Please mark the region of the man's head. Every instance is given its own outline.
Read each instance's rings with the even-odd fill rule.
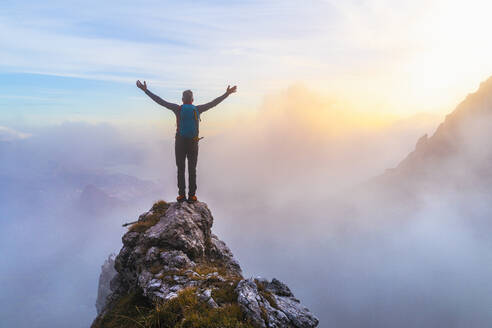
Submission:
[[[193,98],[193,94],[191,90],[185,90],[184,92],[183,90],[182,100],[184,104],[192,104],[194,99]]]

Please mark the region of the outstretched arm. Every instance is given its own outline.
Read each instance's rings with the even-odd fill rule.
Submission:
[[[139,88],[143,91],[153,100],[157,103],[175,112],[175,111],[179,110],[180,106],[176,104],[167,102],[158,96],[154,94],[147,89],[146,81],[143,82],[143,85],[138,79],[136,83],[136,84],[138,88]]]
[[[204,112],[216,106],[220,103],[231,94],[236,92],[237,90],[237,86],[233,86],[232,88],[228,85],[226,92],[221,96],[208,103],[201,105],[196,106],[199,112],[200,113]]]

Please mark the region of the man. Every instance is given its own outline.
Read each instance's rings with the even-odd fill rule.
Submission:
[[[183,105],[176,104],[167,102],[147,89],[146,81],[142,83],[137,79],[137,87],[144,91],[149,97],[159,104],[173,111],[176,116],[177,127],[175,141],[175,152],[177,169],[178,191],[177,201],[182,202],[186,200],[185,167],[185,161],[188,160],[188,182],[189,188],[187,201],[190,203],[197,201],[196,192],[197,187],[196,182],[196,170],[198,151],[199,129],[200,114],[216,106],[231,94],[237,91],[236,85],[232,87],[228,86],[226,91],[223,95],[208,103],[201,105],[193,106],[193,94],[191,90],[184,90],[182,97]]]

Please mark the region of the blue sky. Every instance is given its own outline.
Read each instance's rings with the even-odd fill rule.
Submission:
[[[228,83],[239,84],[242,92],[241,103],[249,105],[258,103],[260,96],[250,89],[267,85],[272,73],[268,68],[268,62],[274,60],[267,50],[270,38],[275,38],[275,42],[302,37],[302,28],[290,27],[294,12],[288,3],[236,2],[232,1],[182,2],[103,2],[90,1],[80,2],[52,1],[48,3],[28,2],[4,2],[0,5],[3,47],[0,82],[2,87],[0,99],[3,122],[52,122],[67,119],[94,119],[111,120],[120,115],[138,116],[142,113],[133,113],[135,97],[141,96],[133,86],[136,78],[148,80],[150,88],[172,101],[179,101],[181,91],[186,88],[196,89],[196,101],[207,101],[223,93]],[[255,41],[263,42],[265,50],[256,45]]]
[[[178,1],[89,1],[2,1],[0,7],[0,125],[47,124],[69,120],[102,121],[117,121],[152,120],[157,118],[152,106],[134,86],[135,79],[146,79],[151,89],[169,101],[179,101],[182,89],[192,88],[198,103],[208,101],[222,93],[228,84],[238,84],[240,91],[224,104],[225,109],[255,110],[267,94],[301,83],[319,92],[344,98],[361,110],[382,110],[406,115],[423,111],[450,111],[458,101],[492,73],[492,46],[487,46],[488,32],[492,27],[487,15],[492,6],[480,1],[471,1],[464,4],[439,1],[386,1],[382,0],[350,1]]]

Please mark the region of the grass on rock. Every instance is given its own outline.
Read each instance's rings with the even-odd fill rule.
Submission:
[[[211,307],[197,297],[195,288],[187,288],[180,292],[178,296],[164,303],[151,304],[142,296],[135,292],[122,297],[104,316],[94,323],[93,328],[132,328],[136,327],[147,328],[194,328],[198,327],[209,328],[253,328],[253,325],[247,321],[244,314],[237,303],[229,303],[216,308]]]
[[[137,222],[128,229],[133,232],[144,232],[151,227],[155,225],[159,221],[161,217],[165,215],[166,210],[169,208],[170,204],[162,200],[158,200],[152,207],[151,210],[152,214],[148,215],[142,220]]]

